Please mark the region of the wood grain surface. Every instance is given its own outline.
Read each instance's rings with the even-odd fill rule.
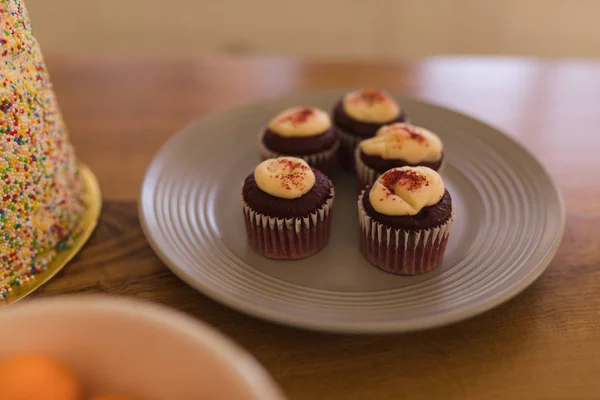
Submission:
[[[94,236],[73,263],[37,293],[36,297],[67,293],[99,292],[144,298],[180,309],[208,322],[237,341],[261,361],[291,399],[600,399],[600,126],[600,63],[576,61],[547,61],[495,58],[439,58],[408,65],[372,63],[316,63],[277,59],[137,59],[105,56],[80,58],[57,56],[47,58],[57,94],[79,155],[98,175],[105,199],[103,215]],[[307,332],[260,321],[225,307],[192,290],[169,272],[147,245],[138,222],[135,203],[144,171],[156,150],[181,127],[213,110],[305,89],[349,87],[374,86],[403,91],[470,114],[509,132],[540,158],[563,190],[567,209],[567,226],[563,244],[547,272],[531,287],[510,302],[479,317],[449,327],[413,334],[378,336],[348,336]]]

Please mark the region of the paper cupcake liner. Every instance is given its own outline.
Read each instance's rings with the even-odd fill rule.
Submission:
[[[378,171],[366,165],[362,160],[360,156],[360,148],[356,147],[354,155],[354,159],[356,172],[357,192],[359,195],[363,189],[364,190],[366,186],[371,184],[375,182],[377,178],[381,175]]]
[[[248,240],[251,247],[260,254],[268,258],[288,260],[305,258],[318,252],[327,245],[330,234],[332,212],[335,190],[331,188],[331,198],[320,208],[306,217],[288,218],[280,218],[270,217],[255,211],[242,199],[243,209]]]
[[[336,128],[340,140],[339,161],[341,166],[347,171],[353,173],[355,172],[355,163],[354,156],[355,150],[360,142],[365,139],[365,138],[348,133],[343,130],[339,128]]]
[[[360,230],[360,247],[363,254],[372,264],[387,272],[402,275],[413,275],[420,274],[430,271],[439,265],[442,261],[449,235],[455,216],[455,211],[453,206],[451,218],[445,223],[435,228],[419,230],[392,229],[376,221],[366,214],[362,202],[365,191],[359,195],[358,203]]]
[[[293,157],[297,157],[302,159],[308,163],[312,167],[322,172],[330,178],[334,175],[337,165],[337,154],[340,147],[340,140],[338,139],[331,148],[322,152],[305,155],[293,155]],[[261,160],[263,161],[267,159],[275,158],[285,156],[290,156],[289,154],[285,154],[272,151],[265,146],[263,140],[263,133],[261,132],[259,136],[259,149]]]
[[[356,147],[354,155],[354,159],[356,174],[357,190],[358,194],[368,185],[372,184],[383,174],[365,164],[360,156],[360,148]],[[443,160],[440,166],[437,170],[438,173],[441,173],[444,168],[445,160]]]

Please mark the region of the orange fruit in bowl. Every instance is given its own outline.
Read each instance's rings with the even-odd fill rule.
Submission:
[[[82,400],[82,391],[79,381],[71,371],[55,359],[46,355],[34,353],[12,355],[0,361],[0,397],[4,400]]]

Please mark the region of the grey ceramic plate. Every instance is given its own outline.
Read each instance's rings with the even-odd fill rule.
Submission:
[[[278,111],[291,105],[312,105],[330,109],[342,91],[300,93],[280,99],[252,104],[213,114],[186,128],[170,140],[157,154],[147,172],[140,199],[140,213],[145,233],[152,247],[173,272],[194,288],[223,303],[255,316],[294,326],[338,332],[396,332],[429,328],[461,320],[491,309],[525,289],[542,273],[555,253],[563,235],[564,211],[560,194],[543,167],[522,147],[503,133],[471,118],[437,106],[398,96],[413,121],[438,133],[445,143],[446,164],[442,174],[456,204],[457,214],[443,264],[432,272],[415,277],[393,276],[370,265],[361,255],[358,246],[358,226],[353,178],[343,175],[336,179],[336,199],[332,234],[329,245],[317,255],[300,261],[273,261],[256,254],[247,246],[240,201],[240,190],[243,181],[259,161],[256,144],[257,132]]]

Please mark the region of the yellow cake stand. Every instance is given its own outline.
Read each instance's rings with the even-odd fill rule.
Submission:
[[[98,222],[100,216],[102,204],[101,193],[97,179],[93,172],[85,165],[80,165],[80,172],[84,185],[83,202],[86,210],[80,221],[78,226],[73,230],[80,232],[80,236],[73,240],[71,245],[66,249],[58,251],[53,261],[48,264],[46,269],[37,275],[31,280],[18,286],[13,286],[11,291],[4,300],[0,300],[0,307],[6,306],[18,302],[33,292],[47,282],[66,266],[82,248],[90,237],[94,230]]]

